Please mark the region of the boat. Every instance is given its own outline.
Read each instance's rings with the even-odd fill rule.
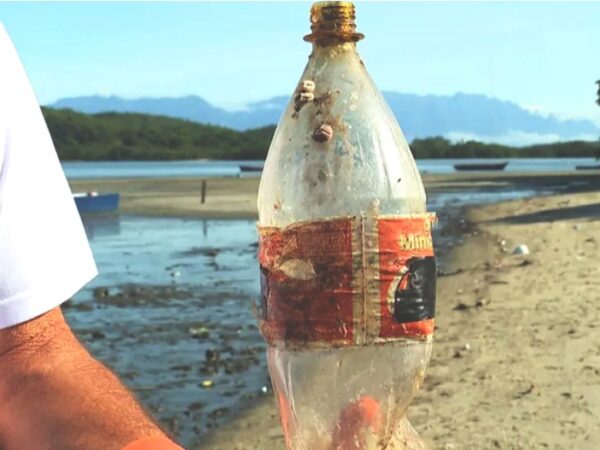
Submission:
[[[502,162],[500,163],[473,163],[455,164],[454,166],[455,170],[460,171],[500,171],[505,169],[509,162]]]
[[[239,166],[240,172],[250,172],[254,173],[258,172],[262,172],[263,168],[258,166],[242,165]]]
[[[577,170],[600,170],[600,165],[576,165],[575,168]]]
[[[96,192],[87,192],[85,193],[74,193],[73,198],[80,213],[100,213],[116,211],[118,209],[120,197],[118,193],[100,194]]]

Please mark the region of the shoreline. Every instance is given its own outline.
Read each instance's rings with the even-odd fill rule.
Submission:
[[[431,450],[464,449],[524,449],[543,448],[592,450],[600,447],[600,355],[595,348],[597,344],[600,294],[600,268],[598,262],[600,239],[600,176],[596,181],[586,187],[579,185],[560,193],[466,208],[467,228],[463,243],[456,246],[449,255],[447,273],[438,280],[438,309],[432,359],[423,385],[408,410],[408,416]],[[201,449],[284,450],[283,438],[273,395],[242,411],[228,423],[202,437]],[[531,252],[527,255],[512,255],[513,247],[526,244]]]
[[[73,180],[69,181],[72,192],[82,192],[97,191],[102,193],[117,192],[121,194],[120,213],[148,216],[166,216],[182,218],[257,220],[256,201],[259,182],[259,177],[182,177],[180,178],[125,178]],[[446,193],[462,191],[476,193],[482,190],[513,190],[560,191],[565,189],[574,192],[590,189],[597,185],[598,174],[569,172],[559,173],[489,173],[424,174],[423,179],[427,193]],[[200,198],[201,187],[204,179],[207,183],[206,203],[202,204]]]

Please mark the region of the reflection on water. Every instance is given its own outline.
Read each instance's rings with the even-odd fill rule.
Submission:
[[[91,214],[83,215],[82,219],[88,240],[92,241],[96,238],[100,238],[104,236],[118,235],[120,232],[120,215],[115,213],[109,214]]]
[[[70,323],[95,356],[109,364],[136,393],[142,402],[186,445],[190,445],[195,437],[237,410],[243,401],[263,394],[263,387],[269,385],[263,354],[264,346],[251,311],[251,304],[260,292],[256,259],[256,226],[254,221],[215,221],[140,217],[123,215],[110,217],[88,216],[83,218],[100,275],[78,294],[65,310]],[[209,381],[210,387],[202,387],[202,381]]]
[[[82,218],[101,274],[70,301],[65,311],[72,326],[97,357],[109,364],[136,393],[140,399],[186,447],[195,444],[198,435],[219,424],[252,398],[270,394],[264,355],[264,345],[250,306],[259,294],[256,225],[254,221],[204,220],[120,215],[92,216]],[[484,203],[533,195],[535,190],[509,191],[495,189],[430,194],[428,208],[439,213],[441,220],[434,239],[438,256],[453,245],[454,234],[444,232],[444,224],[458,218],[465,203]]]
[[[477,190],[454,191],[446,192],[438,192],[428,197],[428,210],[437,211],[453,206],[475,205],[488,204],[498,202],[530,197],[537,195],[542,195],[546,193],[550,193],[550,191],[542,192],[538,190],[530,189],[509,190],[503,189],[481,189]]]
[[[199,288],[212,289],[223,280],[236,280],[237,289],[247,293],[257,289],[254,285],[256,268],[254,256],[257,242],[255,221],[190,220],[186,219],[118,215],[111,217],[85,216],[83,220],[101,275],[89,285],[87,291],[99,286],[127,284],[141,284],[162,285],[166,284],[189,285]]]

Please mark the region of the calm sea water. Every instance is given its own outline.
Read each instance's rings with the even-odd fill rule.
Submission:
[[[120,161],[118,162],[66,162],[62,164],[68,179],[136,177],[187,177],[236,176],[240,175],[239,164],[262,166],[262,161]],[[505,170],[509,172],[553,172],[574,171],[576,165],[598,163],[592,158],[538,158],[534,159],[514,158],[510,159],[471,159],[467,160],[449,159],[430,159],[418,160],[417,164],[422,173],[451,173],[455,171],[453,166],[457,163],[493,162],[510,161]]]

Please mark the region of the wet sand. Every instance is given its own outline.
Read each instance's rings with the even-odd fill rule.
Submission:
[[[432,450],[495,449],[564,449],[592,450],[600,448],[600,314],[600,176],[574,176],[545,181],[562,182],[567,193],[469,208],[464,238],[451,254],[452,262],[446,275],[439,278],[437,323],[432,360],[423,386],[407,414]],[[274,402],[271,398],[262,401],[204,439],[203,449],[285,449]],[[513,248],[526,244],[531,253],[527,255],[513,255]],[[493,179],[508,182],[510,176]]]
[[[242,178],[207,178],[206,203],[201,203],[202,178],[192,178],[120,179],[80,180],[70,182],[72,192],[83,192],[96,191],[102,193],[117,192],[121,195],[119,211],[125,213],[159,216],[192,217],[208,219],[256,219],[256,200],[259,178]]]
[[[119,192],[121,196],[120,212],[125,213],[215,219],[253,219],[257,218],[256,203],[259,181],[259,177],[205,178],[207,185],[205,204],[201,203],[202,178],[152,179],[114,179],[80,180],[69,182],[73,192],[97,191],[102,193],[111,192]],[[570,172],[563,173],[537,173],[525,174],[503,173],[460,173],[439,175],[425,174],[423,178],[427,192],[450,191],[468,189],[521,189],[529,187],[538,190],[568,189],[573,190],[583,189],[599,177],[592,174],[581,174]]]

